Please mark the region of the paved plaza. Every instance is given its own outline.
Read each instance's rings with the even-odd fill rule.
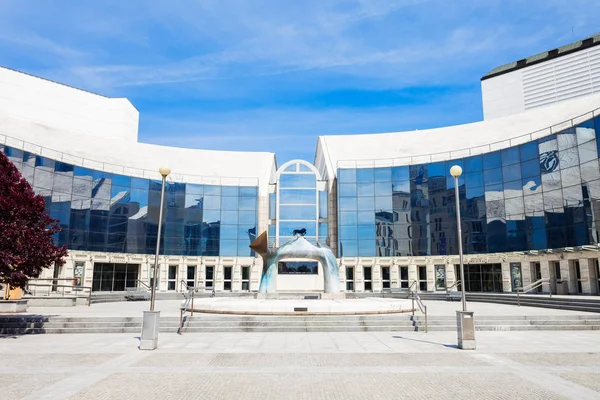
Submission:
[[[456,332],[390,332],[230,333],[160,334],[159,350],[141,351],[137,349],[139,339],[133,334],[94,334],[30,335],[0,338],[0,399],[275,399],[496,399],[600,399],[600,335],[596,332],[477,332],[477,351],[465,351],[456,349]]]

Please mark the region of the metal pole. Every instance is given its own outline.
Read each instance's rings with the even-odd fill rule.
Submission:
[[[158,262],[160,246],[161,235],[162,219],[163,212],[164,194],[164,190],[165,186],[166,176],[162,176],[161,194],[159,214],[158,227],[157,242],[156,247],[155,260],[153,270],[153,280],[151,290],[151,298],[150,311],[154,311],[155,299],[157,282],[158,272]]]
[[[455,188],[456,208],[457,228],[458,238],[459,260],[460,258],[461,290],[462,294],[461,298],[462,304],[462,311],[467,311],[466,304],[465,283],[466,281],[464,273],[463,255],[462,246],[461,218],[460,215],[459,193],[458,184],[458,177],[454,177]]]

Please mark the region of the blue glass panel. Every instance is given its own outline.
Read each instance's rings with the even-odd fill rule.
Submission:
[[[512,148],[503,149],[501,152],[501,157],[502,165],[505,166],[511,165],[519,162],[520,160],[520,151],[519,147],[510,147]]]
[[[315,190],[293,189],[280,189],[279,193],[280,197],[280,204],[316,204],[317,199]]]
[[[310,205],[308,206],[280,206],[279,220],[314,220],[316,216],[316,210],[314,205]]]
[[[359,211],[358,214],[358,224],[366,225],[367,224],[372,224],[374,227],[375,221],[375,213],[372,209],[371,211]]]
[[[311,221],[281,222],[279,224],[279,232],[280,236],[292,236],[294,230],[306,229],[306,236],[316,236],[316,221]]]
[[[149,197],[148,194],[148,190],[138,189],[132,189],[130,195],[130,202],[139,204],[141,208],[142,207],[147,206]]]
[[[519,164],[513,164],[508,166],[504,166],[502,169],[502,178],[504,182],[510,181],[521,180],[521,165]],[[486,171],[486,173],[488,173],[495,170],[490,170],[492,171]]]
[[[111,187],[111,201],[114,202],[127,203],[131,201],[130,195],[130,191],[131,191],[130,187],[121,187],[113,185]],[[91,196],[91,181],[81,181],[78,179],[74,179],[74,193],[77,186],[78,188],[77,190],[80,194],[81,190],[81,186],[85,187],[89,186],[89,192]]]
[[[358,183],[357,187],[358,195],[359,196],[373,196],[374,194],[374,190],[375,184],[372,182],[365,182],[361,183]]]
[[[484,173],[484,180],[486,188],[489,186],[497,184],[502,183],[503,179],[502,178],[502,172],[501,168],[497,168],[495,169],[485,170]]]
[[[238,212],[236,211],[221,211],[221,223],[224,224],[237,224],[238,222]]]
[[[534,160],[538,160],[539,158],[538,147],[538,143],[537,141],[533,141],[519,146],[520,152],[520,159],[523,161]]]
[[[187,194],[193,194],[202,195],[203,193],[203,185],[197,184],[193,184],[187,183],[186,186],[185,190]]]
[[[240,187],[239,188],[239,196],[244,197],[258,197],[258,187],[254,186],[242,186]]]
[[[501,167],[501,153],[497,151],[497,152],[488,153],[483,155],[483,166],[484,170],[499,168]]]
[[[277,209],[276,202],[276,193],[270,193],[269,196],[269,219],[275,219],[276,217],[276,207]]]
[[[359,256],[364,257],[372,257],[376,255],[375,252],[375,244],[376,244],[374,239],[370,240],[359,240],[358,244],[359,248],[358,250],[359,254]]]
[[[364,240],[372,239],[374,241],[376,234],[375,226],[373,225],[359,225],[358,228],[358,237],[359,241]]]
[[[55,162],[54,160],[44,157],[40,156],[36,156],[36,160],[35,165],[37,167],[45,167],[50,170],[54,170]],[[18,151],[19,156],[20,155],[19,159],[22,159],[23,154],[21,153],[23,152]],[[16,154],[17,150],[15,149],[12,154]]]
[[[206,209],[219,210],[221,207],[221,197],[219,196],[206,196],[205,194],[203,202],[203,208]]]
[[[340,211],[356,211],[357,209],[357,198],[346,197],[344,198],[340,198],[339,201],[339,205]]]
[[[279,179],[280,187],[283,188],[316,188],[316,176],[313,174],[282,174]]]
[[[376,182],[375,185],[375,196],[391,196],[392,194],[392,187],[391,182],[387,181],[389,182]]]
[[[131,187],[134,188],[148,190],[149,188],[149,180],[141,178],[131,178]]]
[[[384,211],[392,211],[392,199],[389,195],[384,197],[376,197],[375,200],[375,210],[379,211],[383,210]]]
[[[357,195],[357,187],[356,183],[348,183],[346,184],[343,183],[339,184],[339,196],[342,197],[356,197]]]
[[[465,180],[467,188],[472,188],[479,187],[483,186],[483,173],[481,172],[475,172],[477,173],[473,173],[467,174],[465,176]]]
[[[207,195],[216,196],[221,194],[221,186],[211,185],[205,185],[204,188],[204,194]]]
[[[228,211],[234,210],[238,210],[238,197],[232,197],[225,196],[221,197],[221,209],[224,210],[230,210]]]
[[[392,185],[392,191],[394,192],[398,192],[409,193],[410,191],[410,181],[405,181],[403,182],[393,182]]]
[[[443,177],[447,176],[449,173],[449,167],[447,171],[446,162],[436,162],[428,164],[427,169],[428,177],[430,178],[438,176]],[[450,164],[454,165],[452,161],[449,161],[449,165]]]
[[[539,176],[533,176],[535,177],[530,177],[522,179],[522,183],[524,194],[525,195],[529,195],[539,193],[541,193],[541,177]]]
[[[356,169],[339,169],[338,172],[338,179],[340,183],[356,183]]]
[[[357,213],[355,212],[340,212],[340,218],[339,223],[341,226],[344,225],[356,225],[357,223]]]
[[[471,156],[473,157],[468,157],[464,159],[464,170],[463,174],[467,174],[477,172],[482,170],[482,156]]]
[[[521,166],[521,173],[523,178],[526,178],[534,176],[539,176],[540,174],[540,165],[539,160],[538,158],[527,161],[525,161],[520,164]]]
[[[374,169],[372,168],[359,168],[361,169],[357,169],[357,182],[359,183],[363,183],[374,182]]]
[[[396,185],[396,183],[408,181],[410,179],[409,168],[408,166],[400,166],[398,167],[392,167],[392,180]]]
[[[376,168],[374,169],[375,177],[375,182],[390,182],[392,179],[392,168],[390,167],[382,167],[380,168]]]
[[[340,240],[339,244],[339,248],[338,250],[341,258],[342,257],[354,257],[359,255],[358,252],[358,242],[355,240]]]
[[[63,162],[57,161],[55,164],[55,171],[58,172],[73,172],[74,170],[74,166],[70,164]]]
[[[240,224],[245,225],[252,225],[252,226],[256,225],[257,215],[256,216],[256,211],[240,211],[238,214],[239,222]]]
[[[237,256],[237,241],[235,240],[227,240],[221,239],[219,245],[219,255],[224,256]]]
[[[93,171],[90,169],[77,166],[75,166],[74,169],[74,176],[79,177],[90,177],[90,179],[93,175]]]
[[[375,209],[375,198],[371,196],[372,197],[359,197],[358,200],[358,210],[361,211],[371,211]]]
[[[223,239],[233,239],[237,240],[238,233],[238,229],[237,225],[221,225],[220,230],[220,237]]]
[[[357,238],[357,234],[358,230],[356,225],[351,225],[349,226],[344,226],[340,227],[340,238],[343,240],[348,240],[348,239],[352,240],[356,240]]]
[[[257,199],[254,197],[240,197],[238,201],[239,203],[239,210],[256,210],[257,204]]]
[[[221,189],[221,195],[224,196],[237,197],[238,195],[238,187],[236,186],[222,186]]]
[[[328,194],[326,191],[322,191],[320,192],[319,193],[319,218],[327,218],[328,216]]]
[[[466,198],[468,199],[472,199],[476,198],[483,197],[484,193],[484,191],[483,187],[478,187],[472,188],[467,186],[466,193]]]
[[[319,223],[318,230],[318,236],[321,238],[327,238],[329,234],[328,231],[328,224],[326,223]]]

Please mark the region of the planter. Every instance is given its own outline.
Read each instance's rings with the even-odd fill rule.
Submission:
[[[26,312],[28,300],[24,300],[20,299],[21,300],[0,300],[0,313],[17,313]]]
[[[23,295],[23,290],[20,288],[15,288],[11,287],[8,291],[8,296],[6,296],[6,284],[5,286],[4,293],[4,297],[8,300],[18,300],[22,299]]]

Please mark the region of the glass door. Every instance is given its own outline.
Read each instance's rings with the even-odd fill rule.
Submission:
[[[348,267],[347,265],[346,270],[346,291],[354,291],[354,267]]]
[[[364,290],[367,291],[372,291],[372,268],[370,267],[363,267],[364,275]]]
[[[390,288],[390,267],[382,267],[382,288],[385,290],[389,290]]]

